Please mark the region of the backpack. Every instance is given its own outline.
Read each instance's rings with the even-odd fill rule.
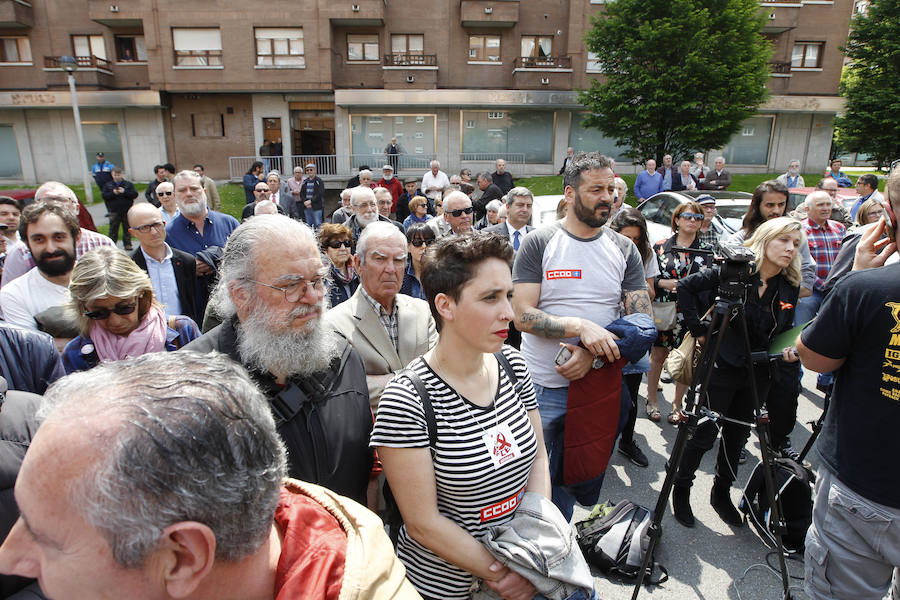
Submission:
[[[811,489],[813,478],[808,470],[797,462],[789,458],[776,458],[773,474],[773,482],[776,488],[775,494],[786,529],[782,535],[782,545],[788,552],[801,554],[804,550],[806,533],[812,522],[813,500]],[[763,463],[758,463],[754,469],[746,485],[738,508],[746,514],[758,532],[767,542],[774,546],[775,541],[763,467]]]
[[[595,506],[588,518],[576,524],[577,538],[580,547],[586,559],[607,574],[614,574],[633,580],[637,578],[649,545],[649,537],[648,528],[651,522],[651,511],[626,499],[614,505],[600,504]],[[651,558],[646,570],[645,585],[655,585],[668,580],[667,570]],[[661,572],[660,576],[655,579],[651,576],[656,568]]]

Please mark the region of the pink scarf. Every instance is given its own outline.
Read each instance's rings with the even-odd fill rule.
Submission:
[[[101,362],[111,362],[150,353],[164,351],[167,333],[167,325],[164,313],[152,305],[150,309],[135,329],[125,337],[111,333],[96,322],[91,325],[90,336]]]

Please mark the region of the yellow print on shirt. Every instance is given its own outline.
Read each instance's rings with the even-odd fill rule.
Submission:
[[[900,303],[896,302],[886,302],[885,306],[891,310],[891,314],[895,321],[895,325],[890,331],[891,334],[900,333]],[[893,345],[893,338],[892,343]]]

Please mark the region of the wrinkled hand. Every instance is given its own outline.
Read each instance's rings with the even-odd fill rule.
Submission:
[[[572,355],[562,366],[556,366],[557,372],[568,380],[572,381],[583,378],[591,369],[594,356],[582,347],[569,344],[561,344],[569,349]]]
[[[886,229],[886,217],[881,217],[874,227],[863,234],[856,248],[854,261],[852,269],[856,271],[879,267],[883,266],[888,257],[897,250],[897,244],[887,238],[881,239]]]
[[[504,566],[499,561],[495,561],[490,568],[491,571],[502,573],[501,578],[496,581],[491,581],[485,580],[486,585],[504,599],[502,600],[532,600],[537,592],[534,586],[525,578]]]
[[[213,273],[213,270],[211,266],[199,259],[196,262],[196,271],[197,277],[201,277],[205,275]]]
[[[615,342],[619,338],[604,328],[586,319],[581,320],[582,325],[580,333],[580,338],[581,342],[593,356],[602,355],[606,363],[611,363],[620,358],[620,353],[618,347]]]

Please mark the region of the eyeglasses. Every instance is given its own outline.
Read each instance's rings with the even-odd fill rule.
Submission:
[[[145,234],[150,232],[152,230],[159,230],[164,229],[165,223],[161,221],[157,221],[152,223],[139,226],[132,228],[135,230]]]
[[[680,216],[680,218],[697,221],[701,221],[704,219],[704,215],[701,214],[684,212]]]
[[[454,217],[459,218],[464,214],[468,215],[474,212],[473,206],[470,206],[465,208],[448,211],[448,213]]]
[[[325,278],[323,275],[311,280],[300,280],[282,287],[251,279],[246,280],[278,291],[283,293],[287,302],[297,302],[300,298],[305,297],[310,287],[320,293],[324,290]]]
[[[112,312],[118,315],[125,315],[132,314],[135,310],[137,306],[137,302],[133,302],[126,305],[118,305],[112,309],[104,308],[91,311],[85,311],[84,316],[92,320],[102,320],[107,319]]]
[[[337,249],[343,246],[343,247],[350,248],[353,243],[349,240],[334,240],[327,243],[328,248]]]
[[[375,208],[377,206],[375,202],[363,202],[356,205],[356,209]]]
[[[431,245],[436,242],[436,238],[430,239],[414,239],[409,242],[415,247],[421,247],[423,244],[427,246]]]
[[[257,193],[266,193],[269,191],[268,188],[264,188],[266,189],[255,189],[254,192]]]
[[[175,193],[171,191],[168,191],[164,192],[157,192],[157,195],[168,196],[170,196],[174,194]]]

